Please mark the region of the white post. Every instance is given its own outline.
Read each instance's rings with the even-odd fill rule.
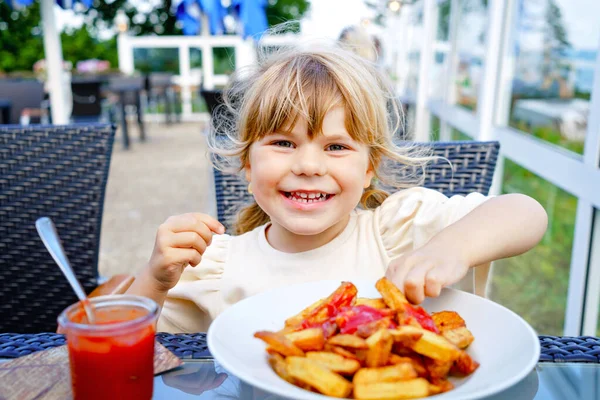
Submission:
[[[118,54],[119,70],[125,74],[130,75],[134,73],[133,47],[130,42],[130,38],[126,32],[118,33],[117,42],[118,50]]]
[[[415,130],[415,141],[429,141],[430,125],[430,113],[427,107],[427,103],[429,96],[429,86],[431,66],[433,62],[433,45],[436,37],[438,13],[436,0],[424,0],[423,41],[421,49],[416,105]]]
[[[211,44],[205,41],[202,45],[202,62],[203,82],[202,84],[205,90],[210,90],[214,89],[214,71],[213,50]]]
[[[180,83],[183,107],[182,110],[184,120],[192,114],[192,107],[191,82],[190,53],[189,45],[185,44],[180,44],[179,49],[179,63]]]
[[[68,96],[67,96],[64,78],[61,39],[56,24],[54,12],[54,0],[41,0],[41,14],[43,26],[44,38],[44,48],[47,72],[47,80],[51,106],[51,113],[53,125],[63,125],[68,123],[69,117],[67,110],[71,108],[71,104],[66,104]]]
[[[256,57],[256,53],[254,41],[249,38],[245,40],[240,38],[239,42],[235,47],[235,60],[236,70],[242,68],[252,65],[257,61]]]
[[[449,38],[450,50],[446,56],[444,84],[445,88],[444,98],[446,104],[452,105],[456,104],[456,74],[459,60],[458,53],[458,31],[461,12],[460,8],[461,4],[460,0],[451,0],[449,22]],[[440,141],[450,141],[452,136],[451,133],[452,129],[448,123],[441,119],[440,120],[441,125],[440,136]]]

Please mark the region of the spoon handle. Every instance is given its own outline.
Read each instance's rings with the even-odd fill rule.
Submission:
[[[89,321],[92,323],[94,322],[93,314],[89,308],[86,294],[84,290],[71,267],[53,222],[49,217],[42,217],[37,220],[35,224],[38,233],[42,241],[54,260],[60,268],[75,292],[77,296],[83,303]]]

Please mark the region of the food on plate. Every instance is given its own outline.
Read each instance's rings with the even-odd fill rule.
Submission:
[[[284,380],[303,389],[338,398],[373,399],[409,399],[429,396],[453,390],[453,384],[447,379],[451,376],[462,377],[470,375],[480,366],[465,350],[475,340],[461,316],[453,311],[443,311],[430,314],[421,307],[410,304],[400,290],[386,278],[382,278],[375,285],[382,297],[374,299],[358,297],[358,289],[350,282],[344,282],[329,296],[315,302],[297,314],[287,319],[282,330],[277,332],[259,331],[254,336],[266,343],[268,361],[275,373]]]

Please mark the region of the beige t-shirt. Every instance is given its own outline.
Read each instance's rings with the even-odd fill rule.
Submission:
[[[301,253],[285,253],[272,248],[266,239],[265,231],[267,224],[240,236],[216,235],[204,254],[201,263],[195,267],[187,267],[176,286],[170,290],[158,323],[158,330],[173,333],[206,331],[213,320],[228,307],[243,299],[266,290],[286,285],[329,279],[352,281],[356,279],[376,280],[383,276],[391,260],[400,256],[404,253],[422,246],[443,229],[461,218],[489,198],[478,193],[449,198],[436,191],[419,187],[403,190],[392,195],[376,210],[357,210],[353,212],[347,226],[335,239],[321,247]],[[454,287],[481,295],[485,292],[488,266],[481,266],[475,274],[472,268],[465,278]]]

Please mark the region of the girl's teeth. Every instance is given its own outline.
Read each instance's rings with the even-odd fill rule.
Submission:
[[[297,202],[302,203],[311,203],[323,201],[327,199],[327,195],[320,193],[309,193],[309,194],[302,192],[292,192],[287,196]]]

